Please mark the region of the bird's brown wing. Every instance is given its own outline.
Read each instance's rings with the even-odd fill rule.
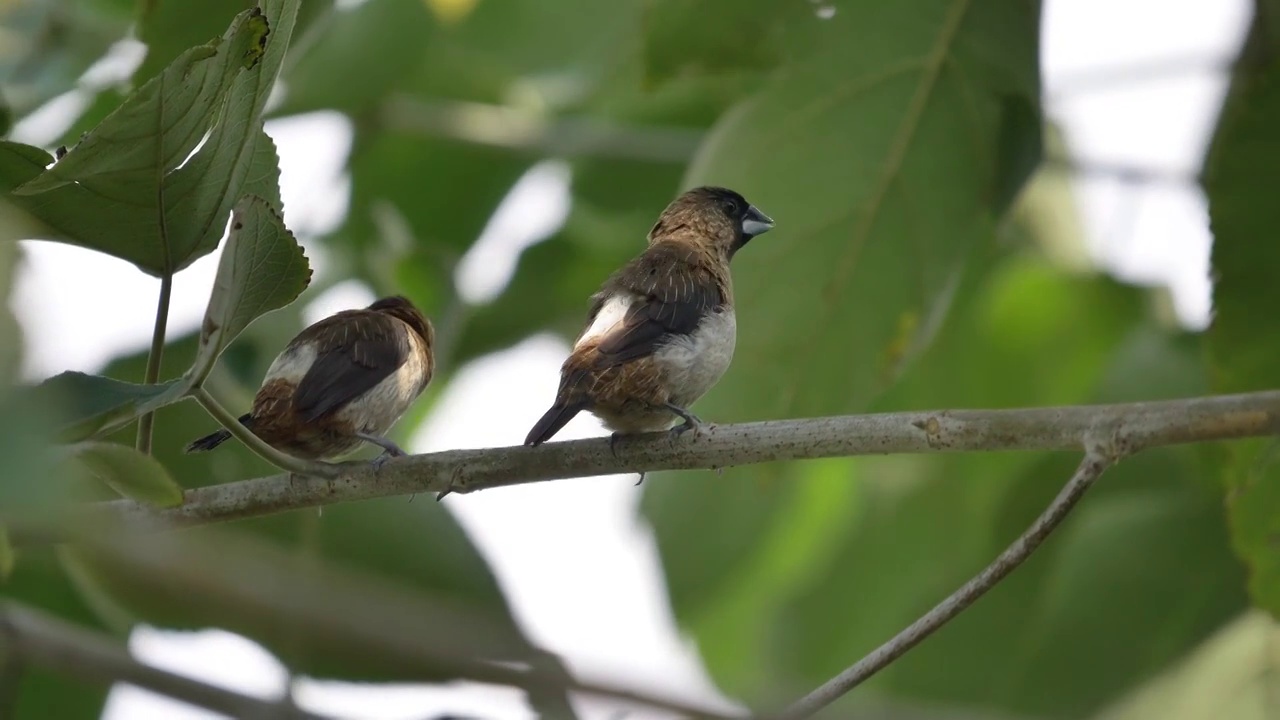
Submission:
[[[339,409],[370,390],[395,372],[409,357],[412,351],[406,327],[398,320],[381,313],[362,311],[350,311],[336,315],[308,328],[297,338],[296,342],[316,342],[323,334],[331,337],[321,344],[331,349],[319,354],[299,384],[294,399],[295,409],[305,421],[313,421]]]
[[[620,325],[598,344],[598,367],[608,367],[649,355],[674,336],[691,334],[707,312],[725,303],[724,292],[713,271],[708,268],[697,251],[673,245],[655,245],[620,270],[607,281],[595,300],[593,317],[608,297],[618,293],[632,293],[642,298],[629,308]]]

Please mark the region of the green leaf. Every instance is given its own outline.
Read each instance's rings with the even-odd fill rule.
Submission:
[[[265,313],[284,307],[296,299],[309,284],[312,272],[304,251],[285,226],[282,218],[263,198],[247,195],[238,202],[233,213],[229,239],[220,262],[202,327],[200,339],[201,348],[189,377],[196,383],[202,382],[225,347],[252,322]]]
[[[1007,208],[1009,190],[1026,180],[1027,163],[1005,160],[1005,132],[1012,126],[1006,114],[1038,108],[1037,59],[1038,5],[1015,0],[935,3],[925,8],[903,3],[852,3],[824,24],[809,58],[784,66],[764,88],[725,116],[692,164],[685,185],[718,184],[735,188],[777,220],[777,228],[734,258],[739,324],[738,355],[753,358],[752,375],[730,372],[703,407],[726,419],[743,417],[736,402],[721,399],[748,396],[762,375],[777,389],[750,409],[752,417],[782,417],[859,411],[881,394],[925,347],[942,319],[971,252],[992,237],[993,223]]]
[[[199,144],[208,125],[211,111],[225,101],[239,72],[253,69],[261,62],[269,30],[266,18],[260,13],[245,12],[220,41],[192,48],[179,57],[160,75],[145,84],[42,176],[27,182],[15,190],[16,195],[34,195],[78,182],[101,188],[105,180],[126,181],[139,177],[139,169],[155,174],[166,174],[176,169]],[[159,126],[156,135],[144,135],[139,143],[138,127]]]
[[[299,0],[270,0],[263,9],[241,12],[223,38],[184,52],[158,76],[141,87],[52,167],[43,170],[50,158],[33,148],[7,143],[0,145],[0,187],[11,192],[11,200],[49,226],[53,239],[70,242],[118,256],[157,276],[178,271],[214,249],[223,232],[226,214],[243,192],[256,192],[279,204],[278,176],[272,143],[262,131],[260,118],[292,31]]]
[[[182,504],[184,497],[182,488],[174,481],[161,463],[152,456],[146,455],[129,446],[105,442],[82,442],[71,447],[72,456],[95,476],[123,496],[160,507],[175,507]]]
[[[243,11],[250,10],[260,4],[254,0],[189,0],[180,3],[160,1],[139,4],[138,36],[147,46],[146,58],[134,73],[134,80],[141,83],[159,74],[188,48],[207,43],[226,28],[228,19]]]
[[[996,339],[1027,355],[1035,348],[1017,332],[1052,333],[1058,329],[1040,313],[1078,324],[1082,333],[1092,332],[1069,289],[1037,297],[1065,282],[1034,262],[994,264],[993,228],[1009,183],[1001,160],[1007,96],[1013,95],[1036,107],[1038,11],[1027,2],[982,3],[843,5],[800,59],[784,65],[753,95],[724,116],[695,159],[684,184],[713,183],[735,188],[777,220],[777,228],[736,255],[733,268],[739,332],[734,366],[695,408],[705,420],[725,422],[859,412],[874,405],[903,410],[886,395],[937,334],[952,327],[948,312],[954,296],[1000,304],[985,311],[1002,312],[1019,325]],[[875,476],[857,463],[823,462],[819,472],[803,462],[726,470],[723,483],[703,472],[663,475],[647,481],[642,510],[654,525],[676,616],[704,648],[711,672],[723,689],[750,700],[782,700],[806,690],[769,658],[800,662],[789,650],[779,655],[759,648],[795,632],[800,616],[776,612],[801,581],[775,588],[763,599],[738,598],[736,589],[788,536],[810,532],[801,520],[817,500],[795,487],[823,476],[834,486]],[[966,387],[993,387],[1009,380],[984,371],[985,346],[968,337],[959,346],[972,361],[959,381],[948,377],[949,394],[911,396],[917,407],[945,406]],[[824,519],[825,542],[838,543],[886,501],[861,492],[843,501],[829,488],[832,517]],[[750,610],[756,630],[734,636],[718,618],[723,607]],[[695,508],[729,503],[714,524],[694,523],[682,509],[682,496]],[[812,583],[835,582],[826,570],[809,570]],[[1055,363],[1038,356],[1041,373],[1052,378]],[[986,296],[986,285],[1000,271],[1005,282]],[[914,557],[885,561],[895,569],[909,567]],[[912,477],[915,467],[907,464],[892,475]],[[810,558],[791,554],[792,562],[809,568]],[[957,499],[942,492],[937,508]],[[946,350],[936,350],[938,362],[950,362]],[[931,515],[920,527],[942,527]],[[854,603],[889,603],[875,597]]]
[[[1234,78],[1205,164],[1204,179],[1214,240],[1212,251],[1214,318],[1208,334],[1213,391],[1227,393],[1280,388],[1280,339],[1270,330],[1276,319],[1268,309],[1280,306],[1280,282],[1276,282],[1280,259],[1280,245],[1267,240],[1280,222],[1280,207],[1267,189],[1280,181],[1280,155],[1274,143],[1274,130],[1280,119],[1280,38],[1267,24],[1280,8],[1269,7],[1265,13],[1261,7],[1234,73]],[[1280,536],[1280,472],[1274,440],[1235,443],[1223,450],[1228,509],[1236,552],[1250,567],[1250,589],[1257,604],[1280,617],[1280,562],[1275,545]]]
[[[58,434],[61,441],[70,442],[104,435],[128,424],[142,415],[178,401],[184,397],[189,385],[181,379],[152,385],[138,384],[72,371],[62,373],[38,385],[20,391],[32,398],[33,402],[60,409]]]
[[[205,43],[223,30],[233,13],[258,6],[266,10],[265,4],[251,0],[184,0],[180,2],[162,1],[141,3],[138,26],[139,37],[148,47],[146,58],[135,73],[134,78],[140,82],[157,74],[183,51],[192,46]],[[314,22],[332,13],[332,0],[307,0],[299,7],[295,33],[302,38]]]
[[[803,47],[801,33],[808,31],[811,35],[819,26],[818,5],[774,0],[658,0],[644,4],[643,40],[646,78],[655,83],[675,77],[704,74],[715,75],[741,70],[764,71],[778,66],[798,47]]]

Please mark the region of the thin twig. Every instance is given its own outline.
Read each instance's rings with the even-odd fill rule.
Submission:
[[[300,509],[375,498],[433,492],[463,493],[549,480],[658,470],[711,469],[775,461],[880,454],[1012,450],[1085,450],[1085,439],[1098,433],[1121,434],[1130,439],[1132,451],[1159,446],[1280,434],[1280,390],[1144,403],[1001,410],[949,410],[860,415],[715,426],[673,438],[666,435],[621,438],[612,449],[607,438],[576,440],[538,446],[446,451],[393,459],[379,469],[362,460],[337,464],[338,475],[328,478],[276,475],[188,490],[182,507],[158,510],[127,499],[87,505],[81,512],[93,517],[128,521],[133,528],[169,529],[249,518]],[[4,516],[16,544],[57,539],[33,526],[29,518]]]
[[[153,335],[144,376],[144,384],[155,384],[158,380],[161,369],[173,283],[173,274],[167,272],[162,276],[153,330]],[[151,453],[154,412],[142,416],[139,420],[136,448],[145,455]]]
[[[275,702],[263,700],[211,685],[139,662],[130,655],[127,649],[94,632],[72,625],[40,611],[10,602],[0,605],[0,632],[5,634],[13,649],[25,662],[88,681],[109,685],[118,681],[125,682],[204,708],[235,717],[270,717],[279,711]],[[318,720],[328,717],[298,710],[291,717]]]
[[[206,390],[201,386],[192,389],[191,396],[212,416],[237,439],[247,446],[250,450],[268,462],[284,470],[302,475],[321,477],[335,477],[340,471],[340,466],[325,463],[313,462],[294,457],[273,448],[243,425]]]
[[[783,720],[803,720],[812,716],[889,665],[973,604],[1024,562],[1060,524],[1105,470],[1118,459],[1113,451],[1090,450],[1064,488],[1032,525],[989,565],[978,574],[912,624],[854,664],[786,709],[779,717]]]

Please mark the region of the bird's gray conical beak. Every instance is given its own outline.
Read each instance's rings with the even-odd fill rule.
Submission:
[[[774,222],[772,219],[763,213],[753,205],[748,207],[742,222],[742,232],[748,237],[754,237],[764,233],[773,228]]]

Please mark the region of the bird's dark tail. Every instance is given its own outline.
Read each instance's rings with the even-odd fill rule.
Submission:
[[[231,437],[231,433],[224,428],[191,442],[185,449],[186,453],[202,452],[212,450]],[[242,424],[249,428],[250,424],[251,415],[247,413],[237,419]]]
[[[562,404],[558,401],[536,423],[526,437],[525,445],[536,446],[550,439],[581,411],[586,408],[586,403]]]

